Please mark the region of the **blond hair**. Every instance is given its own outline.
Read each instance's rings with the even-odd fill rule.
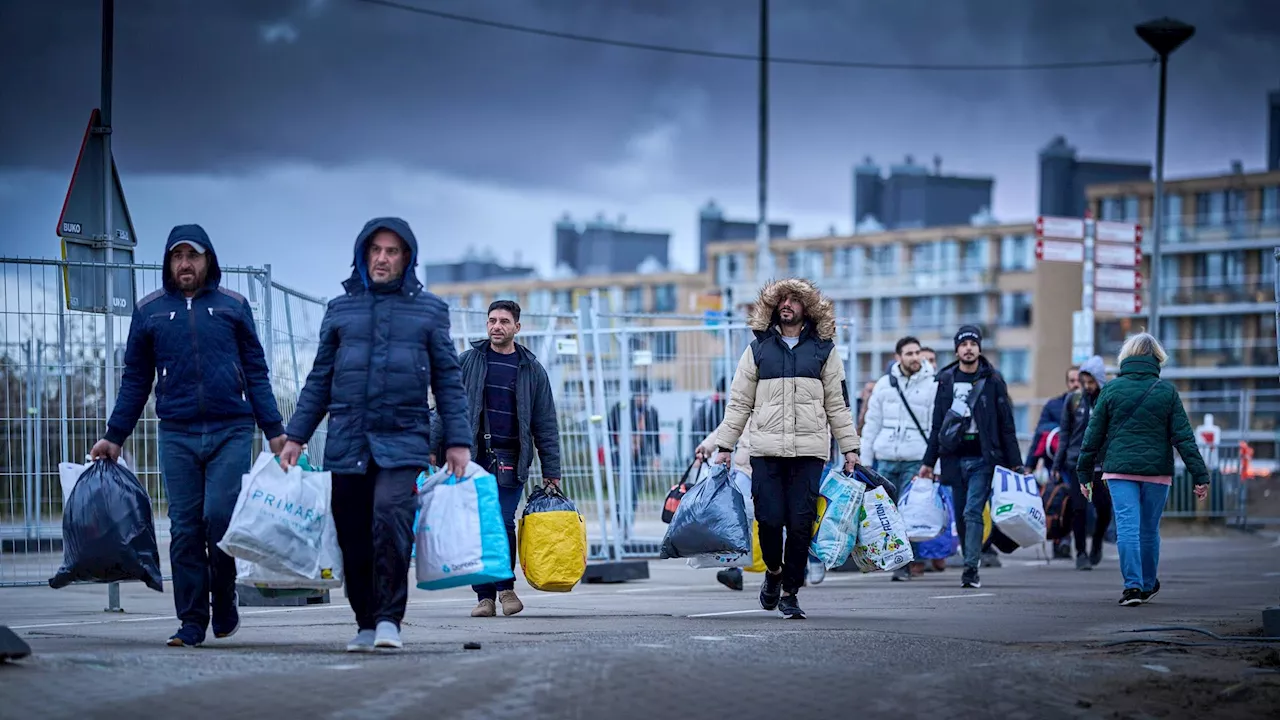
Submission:
[[[1152,356],[1161,367],[1166,363],[1168,358],[1167,353],[1157,339],[1149,333],[1142,332],[1129,337],[1123,345],[1117,358],[1121,363],[1128,358],[1140,356]]]

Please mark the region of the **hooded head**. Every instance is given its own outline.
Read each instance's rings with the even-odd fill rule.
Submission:
[[[173,292],[195,293],[216,288],[220,284],[221,272],[215,251],[206,231],[198,224],[176,225],[171,231],[166,241],[162,273],[163,286],[166,291]]]
[[[354,269],[353,276],[359,280],[365,288],[376,289],[399,290],[407,277],[414,283],[418,252],[418,243],[408,223],[402,219],[393,217],[382,217],[368,221],[355,241],[353,265]],[[390,233],[401,240],[409,256],[403,262],[402,271],[399,276],[381,282],[370,273],[370,249],[375,238],[382,232]],[[383,257],[374,261],[383,263],[390,262]]]
[[[779,324],[778,307],[786,297],[793,296],[799,300],[804,309],[805,322],[821,340],[829,340],[835,337],[836,331],[835,314],[832,302],[821,294],[817,287],[807,280],[800,278],[790,278],[768,283],[762,288],[747,323],[756,333],[764,333]]]
[[[1084,380],[1083,376],[1090,376],[1097,384],[1099,390],[1107,383],[1106,374],[1105,363],[1100,355],[1094,355],[1080,365],[1079,372],[1081,376],[1082,385],[1084,384]]]

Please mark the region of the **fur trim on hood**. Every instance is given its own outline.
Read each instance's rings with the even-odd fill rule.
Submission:
[[[812,325],[817,336],[824,341],[834,339],[836,332],[835,312],[832,301],[822,295],[818,288],[808,280],[800,278],[788,278],[767,283],[760,291],[748,320],[749,327],[756,332],[766,332],[777,323],[776,310],[783,298],[790,294],[796,295],[804,305],[806,318]]]

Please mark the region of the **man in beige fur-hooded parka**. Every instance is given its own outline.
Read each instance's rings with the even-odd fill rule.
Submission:
[[[771,282],[761,289],[748,322],[756,337],[741,357],[733,380],[724,418],[716,431],[717,461],[726,463],[750,419],[751,443],[752,491],[763,559],[768,569],[760,591],[760,605],[766,610],[778,609],[785,618],[804,619],[795,594],[803,584],[821,480],[833,434],[844,459],[845,470],[851,472],[858,460],[859,440],[849,406],[843,364],[833,342],[836,329],[833,305],[810,281],[794,278]],[[783,528],[787,533],[784,553]]]

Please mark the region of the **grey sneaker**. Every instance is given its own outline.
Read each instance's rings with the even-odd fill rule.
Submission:
[[[346,651],[350,653],[364,653],[373,652],[375,648],[376,635],[374,630],[363,629],[359,631],[355,637],[347,644]]]
[[[393,623],[388,621],[383,621],[378,623],[375,634],[375,638],[374,647],[382,649],[401,649],[403,646],[400,636],[399,628]]]
[[[1093,569],[1093,563],[1091,563],[1089,556],[1082,552],[1076,555],[1076,570],[1088,571]]]

